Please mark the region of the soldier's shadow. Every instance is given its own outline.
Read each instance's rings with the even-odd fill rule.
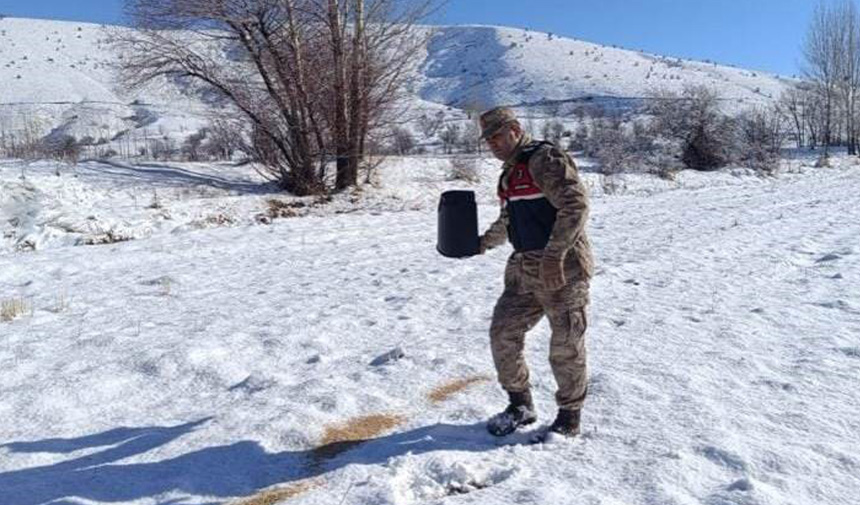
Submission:
[[[262,488],[318,476],[350,464],[380,464],[395,456],[445,450],[486,451],[498,447],[498,442],[486,433],[482,424],[462,425],[438,424],[364,441],[335,444],[310,450],[267,453],[257,442],[247,441],[199,450],[168,459],[144,462],[122,463],[125,458],[156,459],[157,455],[148,453],[179,438],[211,420],[206,418],[181,425],[166,427],[120,428],[98,434],[72,439],[53,439],[30,442],[17,442],[0,445],[0,449],[13,453],[41,453],[64,454],[86,449],[96,449],[92,454],[54,464],[0,473],[0,494],[5,505],[71,504],[73,499],[106,502],[126,502],[149,497],[154,498],[173,492],[202,496],[229,497],[249,495]],[[163,503],[178,503],[165,497]]]

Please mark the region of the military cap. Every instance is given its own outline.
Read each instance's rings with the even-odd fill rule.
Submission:
[[[497,107],[483,113],[480,117],[481,135],[481,139],[485,140],[497,133],[502,127],[514,123],[518,123],[518,120],[513,110],[508,107]]]

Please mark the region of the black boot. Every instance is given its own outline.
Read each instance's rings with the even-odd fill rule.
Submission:
[[[559,409],[557,416],[553,423],[549,426],[549,431],[555,433],[569,437],[576,437],[580,432],[580,422],[581,412],[579,409],[575,410]]]
[[[487,426],[488,431],[493,435],[498,436],[504,436],[514,432],[517,428],[534,423],[537,419],[534,408],[530,392],[527,391],[519,393],[509,392],[509,405],[504,411],[494,416],[488,421]]]

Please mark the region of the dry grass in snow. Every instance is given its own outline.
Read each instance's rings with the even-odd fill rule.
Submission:
[[[32,311],[30,306],[23,298],[17,298],[13,299],[8,299],[0,301],[0,321],[5,322],[10,322],[19,316]]]
[[[232,505],[272,505],[298,496],[323,485],[323,483],[318,481],[304,481],[285,487],[264,490],[255,495],[236,502]]]
[[[372,439],[400,425],[407,419],[403,416],[394,414],[378,414],[353,418],[341,424],[326,427],[320,446],[314,451],[318,459],[329,459],[357,445]]]
[[[442,384],[436,387],[426,395],[433,404],[438,404],[443,402],[472,385],[479,383],[488,382],[492,379],[485,375],[480,375],[471,377],[453,380]]]

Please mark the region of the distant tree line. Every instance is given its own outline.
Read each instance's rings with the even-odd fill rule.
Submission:
[[[14,128],[4,122],[0,122],[0,158],[13,158],[27,160],[49,159],[74,164],[83,159],[105,159],[116,158],[129,160],[176,161],[229,161],[241,153],[246,160],[253,150],[243,136],[240,127],[227,120],[218,119],[211,121],[209,125],[179,139],[161,129],[134,128],[113,133],[105,126],[85,134],[76,136],[61,130],[55,130],[45,136],[46,124],[36,116],[22,114]]]
[[[714,89],[704,86],[687,86],[680,92],[658,91],[631,111],[612,111],[593,106],[578,115],[575,129],[562,131],[560,124],[544,125],[544,137],[558,142],[560,132],[561,139],[566,139],[565,147],[595,159],[601,172],[608,174],[627,172],[648,172],[667,177],[684,168],[707,171],[734,164],[750,167],[761,172],[772,172],[778,167],[781,149],[786,138],[785,121],[777,105],[752,107],[736,115],[729,114],[723,101]]]
[[[858,154],[858,99],[860,95],[860,13],[852,0],[841,0],[834,4],[820,3],[815,10],[803,48],[805,63],[804,73],[807,83],[784,98],[785,104],[793,109],[795,130],[800,142],[805,142],[814,147],[822,146],[825,160],[831,145],[846,145],[850,154]]]

